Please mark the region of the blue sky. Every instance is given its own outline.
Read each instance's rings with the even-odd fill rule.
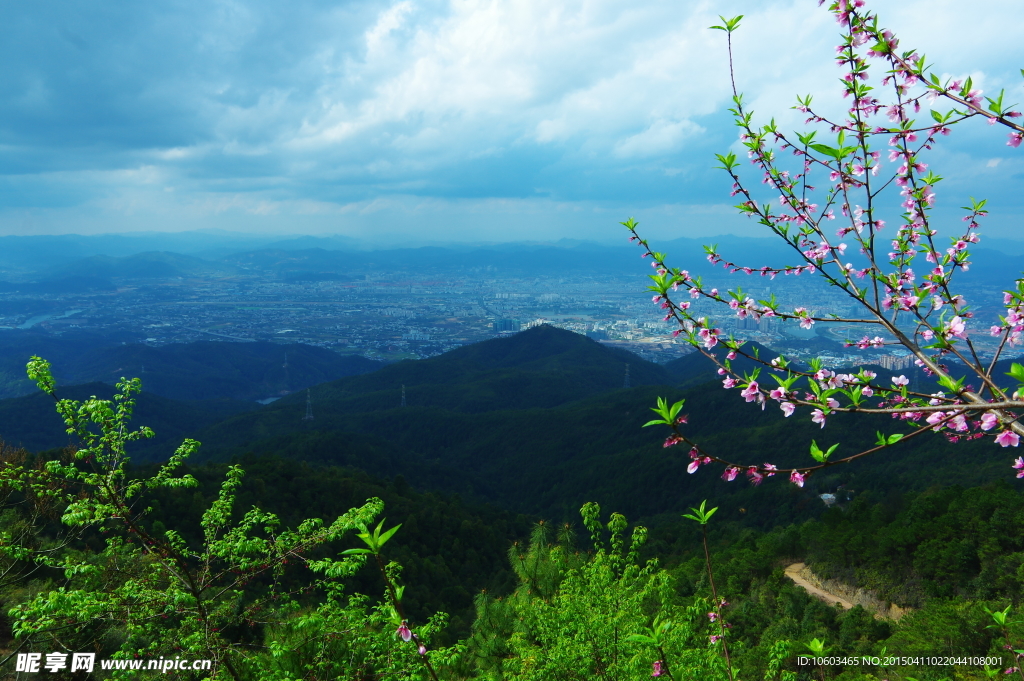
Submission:
[[[196,0],[86,3],[42,0],[7,5],[0,41],[0,234],[87,233],[221,229],[261,233],[343,234],[386,244],[452,240],[550,240],[563,238],[620,239],[619,221],[633,214],[657,237],[758,233],[729,207],[728,180],[713,167],[713,155],[737,143],[730,120],[724,34],[706,29],[722,14],[748,15],[736,38],[738,83],[756,111],[799,129],[800,117],[790,109],[795,94],[812,92],[828,111],[842,108],[832,57],[838,26],[814,0],[785,2],[650,0],[641,4],[592,0],[320,2],[315,0]],[[942,75],[972,75],[988,95],[1004,86],[1011,101],[1023,101],[1024,33],[1017,0],[910,1],[873,4],[906,47],[919,47]],[[934,169],[949,179],[939,192],[940,205],[958,206],[971,194],[991,200],[989,235],[1023,239],[1022,151],[1008,148],[1003,131],[972,121],[931,157]]]

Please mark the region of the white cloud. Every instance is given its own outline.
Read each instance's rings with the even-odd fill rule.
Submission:
[[[708,146],[736,143],[727,121],[731,94],[724,33],[708,30],[720,13],[746,15],[734,39],[737,85],[762,121],[774,116],[783,128],[802,127],[804,116],[792,110],[795,95],[811,93],[829,115],[843,112],[833,57],[839,27],[813,0],[655,1],[627,4],[611,0],[385,0],[324,6],[303,0],[286,7],[263,0],[217,0],[173,10],[137,9],[126,25],[101,34],[101,12],[75,6],[85,47],[48,45],[41,30],[36,61],[10,69],[11,109],[0,108],[0,144],[25,158],[18,191],[35,183],[38,196],[56,196],[67,186],[91,212],[129,205],[133,211],[195,211],[207,216],[255,215],[284,224],[296,214],[323,220],[365,212],[401,216],[470,200],[431,197],[470,196],[494,203],[459,203],[459,215],[505,210],[527,215],[539,204],[477,198],[514,184],[523,197],[539,186],[563,215],[572,201],[674,206],[683,200],[703,201],[701,179],[713,163]],[[1024,62],[1024,25],[1010,21],[1020,0],[870,2],[903,40],[902,46],[920,48],[943,74],[971,74],[988,91],[1008,86],[1010,101],[1022,101],[1014,66]],[[957,147],[981,173],[1005,154],[1005,134],[989,146]],[[82,91],[65,90],[71,59],[82,76]],[[66,102],[103,104],[73,117]],[[625,170],[648,173],[629,185]],[[66,54],[47,66],[42,60],[52,54]],[[38,111],[66,117],[45,120]],[[1005,177],[1010,157],[997,168]],[[63,173],[71,166],[85,174]]]
[[[678,150],[686,138],[703,133],[705,129],[687,120],[680,121],[657,121],[643,131],[625,139],[615,145],[615,155],[626,158],[637,157],[646,157],[664,154]]]

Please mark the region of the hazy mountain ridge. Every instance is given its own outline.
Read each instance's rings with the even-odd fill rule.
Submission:
[[[254,400],[286,394],[341,377],[377,371],[384,364],[360,356],[339,354],[330,350],[302,344],[278,344],[265,342],[237,343],[199,341],[188,344],[173,344],[159,347],[137,344],[97,349],[81,357],[75,368],[72,380],[115,382],[122,376],[137,376],[142,378],[146,390],[177,400],[223,399]]]
[[[165,398],[151,392],[138,395],[133,424],[135,428],[145,425],[153,429],[157,437],[144,442],[149,446],[165,452],[169,456],[185,438],[192,437],[203,427],[222,421],[227,416],[246,410],[260,408],[256,403],[233,400],[211,400],[187,402]],[[64,422],[55,409],[54,398],[38,392],[30,395],[0,400],[0,440],[10,446],[23,447],[31,451],[43,451],[77,444],[76,439],[65,432]],[[110,384],[94,382],[80,385],[58,387],[57,398],[83,400],[93,396],[103,399],[111,399],[115,388]]]
[[[156,347],[138,343],[111,345],[110,339],[85,337],[69,340],[42,335],[24,334],[0,336],[0,397],[11,397],[33,393],[36,389],[25,375],[25,364],[33,354],[51,361],[55,376],[62,385],[102,381],[112,385],[123,377],[141,377],[145,391],[178,400],[228,399],[253,400],[279,396],[332,380],[374,371],[383,366],[382,362],[355,355],[343,355],[321,348],[303,344],[281,344],[264,342],[236,343],[205,341]]]
[[[51,276],[56,277],[78,276],[87,275],[110,279],[115,278],[134,279],[145,278],[152,279],[197,276],[230,276],[238,273],[237,268],[221,262],[216,262],[189,255],[165,251],[138,253],[121,257],[102,255],[94,255],[62,265],[55,269]]]
[[[286,278],[289,271],[343,275],[359,269],[450,270],[496,269],[526,273],[591,272],[637,274],[637,259],[643,252],[624,237],[620,245],[568,240],[552,243],[513,242],[493,244],[456,243],[410,247],[370,248],[368,244],[343,236],[281,238],[277,236],[238,235],[185,232],[164,234],[83,236],[77,235],[0,237],[0,266],[19,272],[22,279],[33,272],[39,282],[73,276],[95,276],[101,278],[145,278],[187,276],[192,273],[233,275],[249,267],[274,272]],[[699,238],[686,237],[652,242],[651,247],[666,254],[667,263],[700,276],[724,271],[706,261],[704,245],[716,245],[722,258],[739,265],[757,268],[763,266],[782,267],[804,264],[801,255],[778,239],[716,235]],[[972,251],[972,268],[964,277],[977,283],[1000,284],[1019,276],[1024,267],[1021,243],[1003,240],[986,240]],[[859,256],[851,252],[849,259],[857,265]]]

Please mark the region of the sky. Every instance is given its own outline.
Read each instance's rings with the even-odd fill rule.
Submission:
[[[838,114],[844,107],[833,57],[839,28],[817,1],[563,0],[424,0],[333,2],[314,0],[110,0],[100,3],[40,0],[5,4],[0,41],[0,235],[166,231],[209,229],[272,234],[341,234],[384,245],[453,241],[622,239],[621,221],[633,215],[653,238],[764,234],[731,207],[729,178],[715,168],[714,154],[740,148],[731,118],[725,35],[709,28],[721,14],[746,16],[735,37],[737,85],[761,122],[773,117],[786,129],[804,129],[802,116],[791,109],[796,94],[812,93],[821,110]],[[1006,87],[1008,102],[1024,102],[1024,23],[1017,20],[1020,0],[910,0],[869,3],[906,46],[923,51],[940,75],[972,78],[988,95]],[[937,189],[942,218],[956,226],[955,208],[974,196],[990,200],[988,235],[1024,239],[1023,151],[1009,148],[1004,130],[974,120],[957,128],[928,161],[947,180]],[[759,186],[750,166],[743,171]]]

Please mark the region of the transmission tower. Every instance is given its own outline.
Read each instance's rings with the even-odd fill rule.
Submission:
[[[625,375],[624,379],[623,388],[631,388],[630,375],[630,365],[626,363],[625,368]]]
[[[406,397],[406,390],[404,384],[402,385],[401,396],[401,407],[404,407],[403,408],[407,406]]]
[[[302,420],[308,421],[314,419],[312,409],[311,396],[310,391],[307,387],[306,413]]]

